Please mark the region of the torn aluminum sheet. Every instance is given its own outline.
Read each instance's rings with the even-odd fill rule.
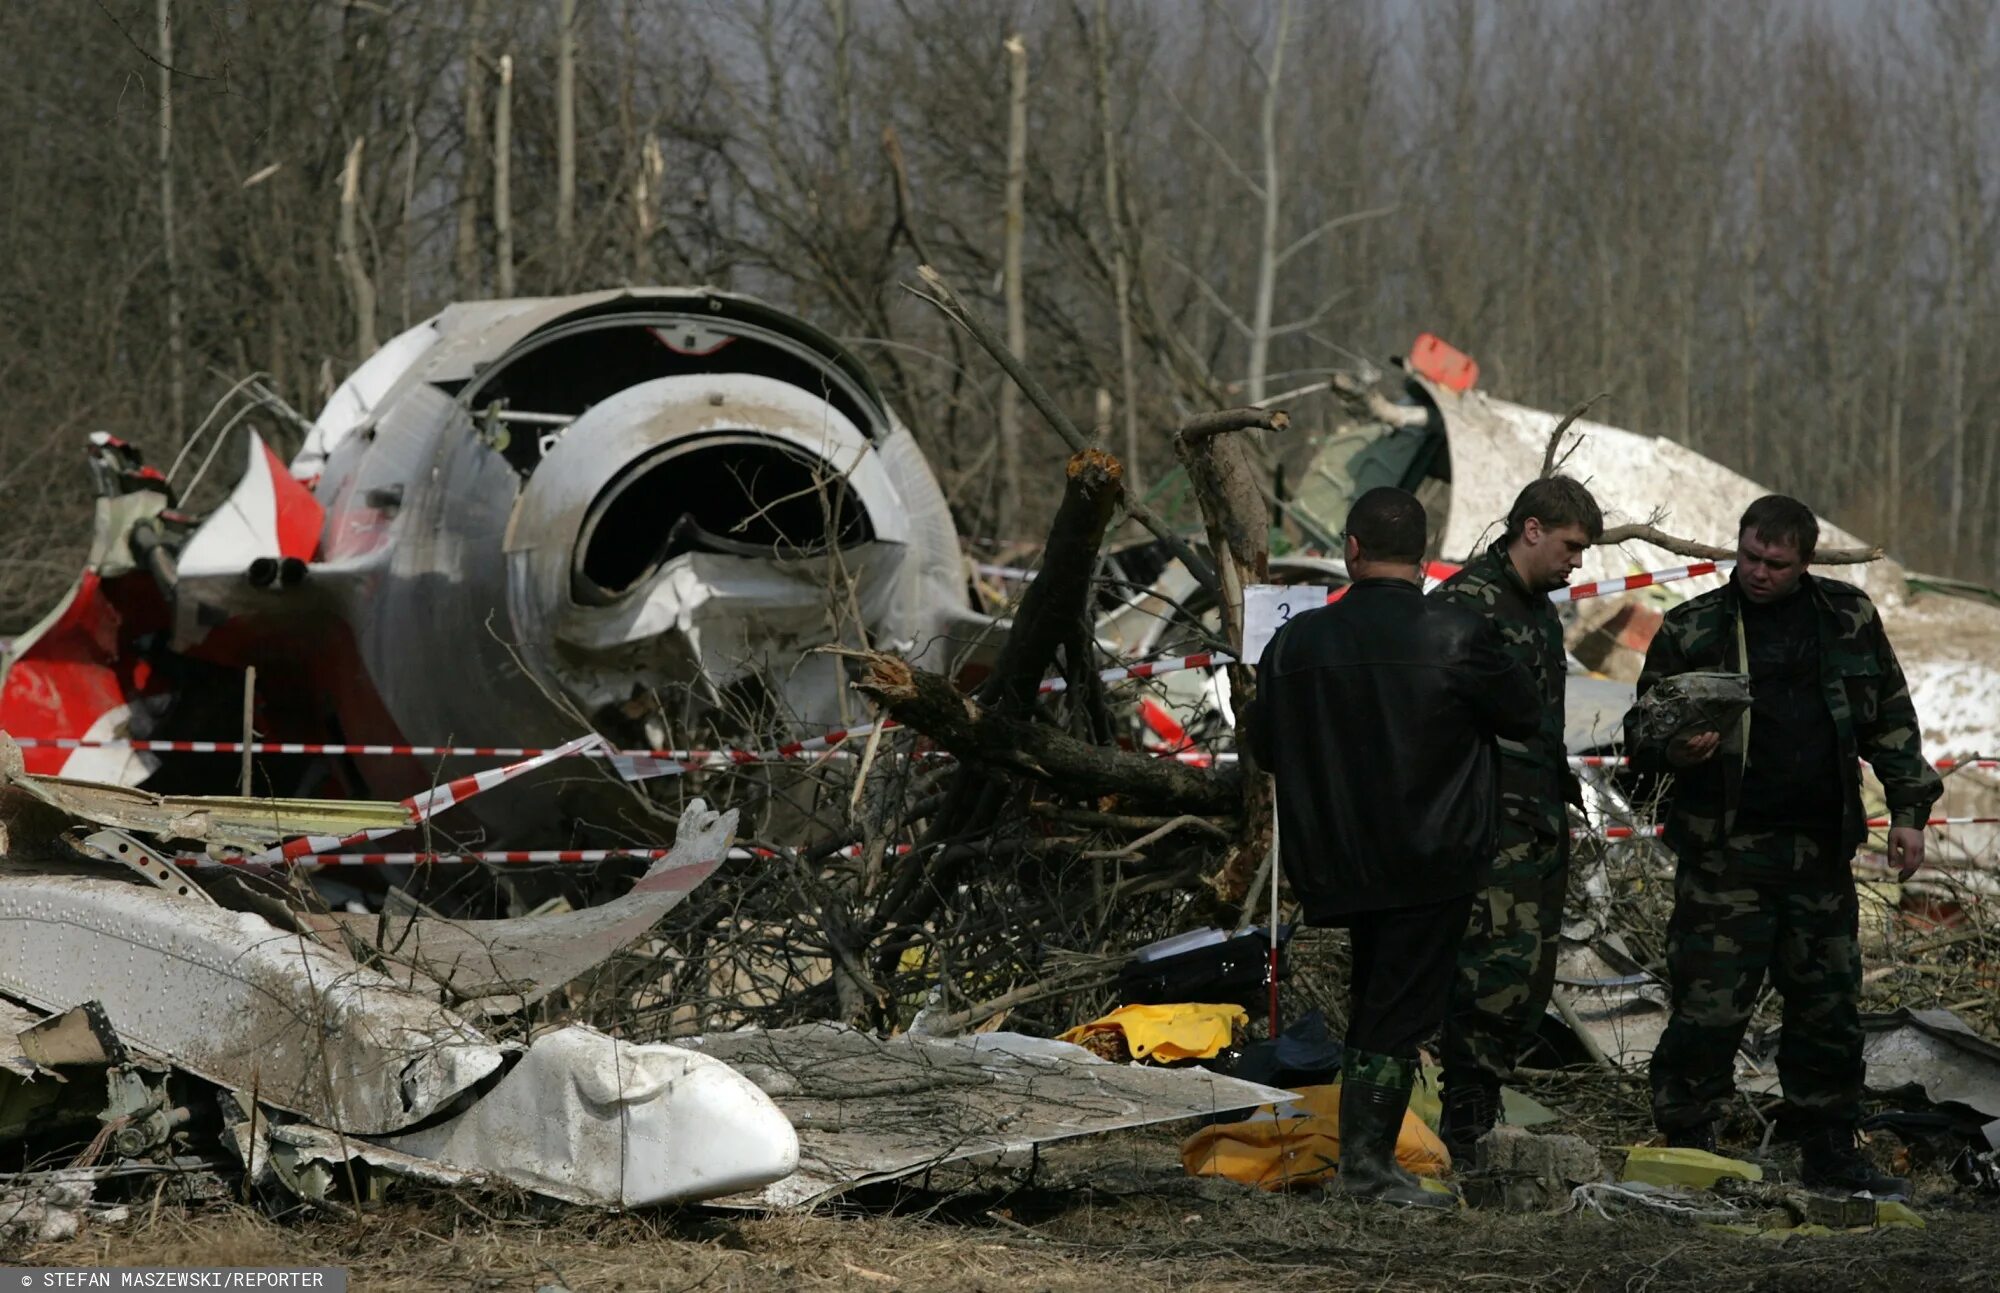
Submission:
[[[65,1013],[47,1018],[19,1031],[14,1040],[23,1056],[37,1066],[50,1069],[73,1064],[100,1065],[123,1064],[129,1058],[122,1041],[111,1027],[100,1003],[87,1001]]]
[[[537,1036],[522,1059],[466,1112],[441,1124],[387,1140],[388,1147],[465,1170],[491,1173],[556,1198],[601,1205],[631,1207],[671,1201],[694,1201],[761,1187],[788,1177],[799,1163],[799,1143],[791,1125],[770,1098],[744,1075],[712,1057],[671,1045],[629,1043],[581,1026],[571,1026]]]
[[[17,790],[71,818],[168,839],[198,840],[213,847],[258,850],[299,835],[345,835],[362,830],[402,826],[409,822],[409,809],[398,803],[359,800],[267,799],[249,797],[160,795],[133,788],[26,774],[20,749],[0,735],[0,789]]]
[[[991,1160],[1071,1137],[1288,1101],[1292,1093],[1202,1070],[1111,1064],[1074,1045],[1007,1032],[952,1039],[881,1039],[841,1025],[822,1023],[771,1031],[746,1031],[684,1039],[682,1044],[728,1063],[768,1093],[799,1130],[800,1162],[797,1173],[758,1192],[721,1201],[732,1206],[802,1207],[858,1185],[898,1178],[943,1163],[970,1159]]]
[[[428,1184],[449,1187],[473,1186],[488,1183],[485,1177],[367,1142],[357,1137],[342,1135],[308,1123],[272,1123],[267,1117],[242,1117],[230,1126],[227,1143],[243,1166],[253,1187],[277,1186],[303,1199],[320,1200],[341,1192],[338,1187],[349,1166],[357,1164]]]
[[[574,911],[497,920],[450,920],[429,915],[385,916],[340,912],[329,917],[350,937],[383,956],[388,974],[402,984],[433,993],[441,984],[462,1000],[465,1009],[488,1015],[510,1013],[535,1002],[598,965],[644,935],[721,864],[735,835],[737,811],[715,813],[697,798],[682,813],[673,850],[650,867],[628,893],[606,903]]]
[[[394,1132],[427,1118],[501,1065],[507,1052],[449,1011],[301,935],[278,930],[257,916],[173,899],[133,881],[65,875],[0,873],[0,990],[53,1013],[95,998],[121,1040],[218,1084],[254,1092],[260,1101],[357,1134]]]
[[[2000,1118],[2000,1047],[1979,1036],[1957,1015],[1942,1009],[1912,1010],[1905,1008],[1886,1014],[1864,1016],[1866,1082],[1869,1089],[1888,1093],[1915,1087],[1931,1104],[1964,1106],[1987,1120]]]

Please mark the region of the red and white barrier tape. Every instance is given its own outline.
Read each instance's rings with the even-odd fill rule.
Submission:
[[[864,724],[762,751],[733,749],[624,751],[598,748],[575,749],[576,744],[555,748],[271,742],[210,742],[104,738],[18,738],[14,743],[22,748],[134,750],[143,752],[302,754],[382,756],[539,758],[577,753],[610,758],[622,778],[636,780],[739,765],[792,761],[826,751],[848,739],[869,734],[878,725]],[[1553,602],[1569,602],[1733,570],[1733,561],[1702,562],[1563,588],[1548,594]],[[1238,663],[1237,658],[1225,652],[1203,652],[1101,670],[1098,680],[1107,684]],[[1594,755],[1571,759],[1573,766],[1622,766],[1623,761]],[[1041,694],[1064,693],[1070,684],[1065,677],[1044,679],[1038,689]],[[1175,755],[1190,762],[1216,757],[1190,753]],[[2000,767],[2000,761],[1977,761],[1972,767]],[[898,726],[891,719],[879,724],[886,731]]]
[[[1664,825],[1646,825],[1642,826],[1616,826],[1595,830],[1572,831],[1571,839],[1623,840],[1637,838],[1655,838],[1664,834]],[[2000,825],[2000,816],[1960,816],[1956,817],[1938,817],[1927,819],[1922,825],[1932,828],[1979,825]],[[1884,829],[1892,824],[1886,817],[1868,820],[1865,825],[1871,829]]]
[[[670,856],[670,848],[632,849],[609,848],[581,850],[531,850],[459,852],[305,853],[282,858],[184,855],[174,859],[180,865],[199,868],[272,864],[332,866],[341,865],[508,864],[587,864],[619,859],[654,861]],[[725,856],[732,860],[765,859],[780,856],[774,849],[731,848]],[[852,859],[862,856],[864,845],[852,845],[829,855]],[[889,845],[887,852],[899,856],[911,851],[912,845]]]
[[[1143,679],[1186,670],[1238,663],[1237,658],[1225,652],[1205,652],[1101,670],[1098,675],[1099,682],[1110,683],[1132,679]],[[1068,679],[1058,677],[1044,680],[1039,687],[1039,693],[1046,694],[1067,691]]]
[[[1629,759],[1624,756],[1569,756],[1567,762],[1571,767],[1604,768],[1621,768],[1629,766]],[[2000,759],[1959,759],[1945,758],[1934,761],[1932,766],[1941,771],[1963,768],[1987,770],[2000,770]]]
[[[310,754],[393,755],[451,757],[534,757],[553,753],[557,747],[506,747],[328,744],[260,742],[201,742],[156,740],[21,738],[14,742],[20,747],[83,750],[103,749],[172,752],[227,753]],[[670,772],[644,771],[640,778],[691,771],[828,757],[851,757],[851,752],[830,749],[832,742],[867,736],[874,726],[865,724],[763,752],[729,748],[636,750],[590,749],[578,752],[578,757],[608,758],[623,771],[625,767],[672,767]],[[1941,771],[1959,768],[2000,771],[2000,758],[1944,759],[1934,761],[1933,766]],[[1568,756],[1569,766],[1584,768],[1623,768],[1630,762],[1623,756]],[[1176,751],[1162,754],[1186,762],[1235,762],[1235,752]],[[883,720],[884,731],[900,727],[892,720]],[[1228,656],[1215,656],[1213,660],[1227,664]]]
[[[557,760],[603,744],[602,735],[590,733],[529,759],[462,777],[402,801],[410,819],[402,825],[360,831],[346,837],[306,836],[285,842],[277,848],[255,855],[250,861],[267,862],[336,850],[355,844],[388,837],[422,823],[445,809]]]
[[[1570,602],[1734,570],[1734,560],[1694,562],[1688,565],[1564,587],[1548,593],[1549,600],[1556,603]]]
[[[609,849],[484,851],[456,853],[414,852],[355,853],[321,852],[289,854],[282,857],[213,857],[205,855],[184,855],[175,859],[179,865],[201,868],[269,864],[327,866],[351,865],[498,864],[587,864],[619,859],[653,861],[669,856],[670,849]],[[1614,841],[1662,836],[1665,828],[1657,824],[1573,831],[1572,838]],[[1989,816],[1932,817],[1923,824],[1928,828],[2000,824],[2000,817]],[[733,860],[764,859],[780,856],[775,850],[739,847],[730,849],[726,856]],[[862,845],[851,845],[828,855],[851,859],[862,856]],[[899,857],[913,850],[910,844],[888,846],[888,852]],[[1889,826],[1888,819],[1872,819],[1866,824],[1875,830]]]

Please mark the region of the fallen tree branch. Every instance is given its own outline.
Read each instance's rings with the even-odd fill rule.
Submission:
[[[1284,410],[1267,410],[1256,407],[1243,407],[1196,415],[1185,421],[1177,434],[1177,439],[1185,441],[1192,446],[1217,435],[1235,431],[1259,429],[1281,433],[1289,428],[1289,416]]]
[[[1165,759],[1129,754],[1084,742],[1051,726],[994,713],[956,691],[944,676],[917,669],[894,655],[865,651],[848,653],[865,665],[865,674],[853,686],[888,711],[898,722],[926,734],[961,759],[1035,779],[1080,797],[1116,796],[1143,805],[1171,808],[1181,813],[1220,813],[1235,807],[1239,782],[1232,770],[1203,770]]]
[[[1695,542],[1668,534],[1649,524],[1632,524],[1608,528],[1597,541],[1598,545],[1611,546],[1630,541],[1643,541],[1678,555],[1707,560],[1733,560],[1737,554],[1734,550]],[[1881,559],[1884,553],[1878,546],[1869,548],[1817,549],[1812,558],[1813,565],[1865,564]]]
[[[1563,436],[1580,416],[1596,403],[1609,395],[1608,390],[1592,396],[1570,410],[1557,424],[1549,436],[1539,476],[1544,479],[1552,476],[1567,458],[1567,453],[1558,458],[1557,452]]]
[[[1344,372],[1336,372],[1329,382],[1332,391],[1351,415],[1369,419],[1395,428],[1415,428],[1427,425],[1431,415],[1428,409],[1412,405],[1400,405],[1393,402],[1376,387],[1373,379]]]
[[[962,300],[935,268],[927,264],[918,268],[923,281],[940,295],[934,297],[913,293],[937,306],[948,317],[959,323],[995,360],[1071,449],[1079,453],[1092,447],[1042,385],[983,319]],[[1155,536],[1205,586],[1213,590],[1219,588],[1213,568],[1153,510],[1137,498],[1126,499],[1126,512]]]

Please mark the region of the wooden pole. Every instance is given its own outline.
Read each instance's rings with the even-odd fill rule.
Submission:
[[[247,797],[253,795],[253,758],[250,746],[254,739],[254,710],[256,686],[256,668],[252,666],[245,670],[242,712],[242,740],[243,748],[241,756],[239,791],[242,796]]]

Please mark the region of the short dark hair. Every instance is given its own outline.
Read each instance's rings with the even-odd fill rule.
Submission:
[[[1575,479],[1560,474],[1534,480],[1519,492],[1509,513],[1503,541],[1510,543],[1521,535],[1529,518],[1538,519],[1545,528],[1554,529],[1574,524],[1582,527],[1591,542],[1595,542],[1603,535],[1604,525],[1601,509],[1587,488]]]
[[[1738,533],[1753,532],[1766,543],[1794,542],[1801,560],[1809,562],[1814,555],[1819,534],[1819,525],[1811,509],[1795,498],[1778,494],[1769,494],[1755,500],[1742,515]]]
[[[1352,504],[1346,519],[1346,535],[1356,541],[1362,559],[1380,562],[1422,562],[1427,542],[1427,515],[1422,504],[1414,494],[1396,487],[1380,486],[1366,491]]]

